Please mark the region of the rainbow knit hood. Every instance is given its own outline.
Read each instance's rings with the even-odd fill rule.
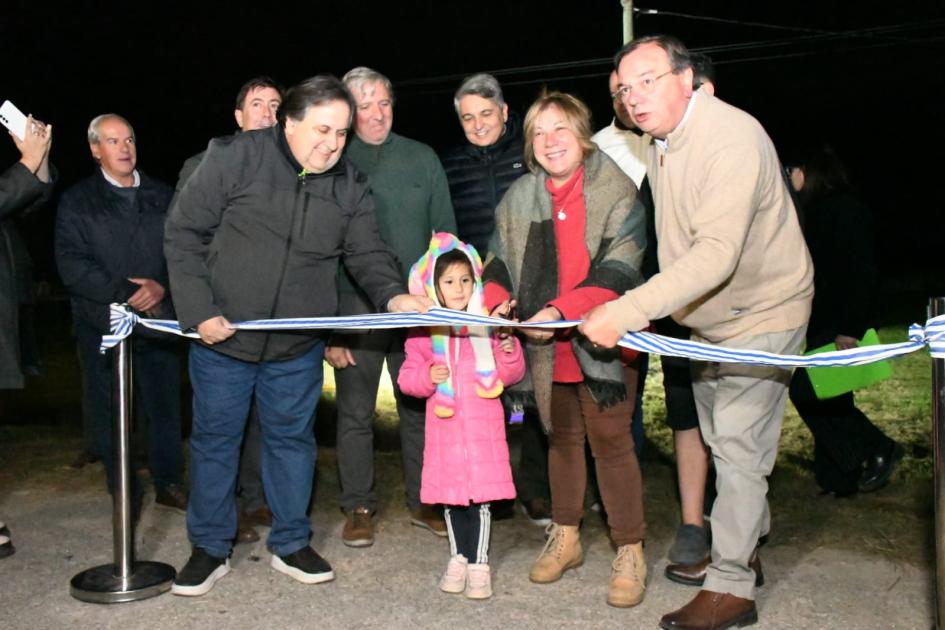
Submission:
[[[477,377],[476,388],[477,394],[483,398],[496,398],[503,392],[503,384],[497,376],[489,329],[481,326],[463,327],[431,327],[430,332],[435,362],[450,366],[450,378],[438,385],[434,397],[434,413],[441,418],[451,418],[455,412],[455,391],[453,380],[452,358],[449,351],[449,339],[451,335],[468,336],[475,355]],[[428,296],[440,307],[434,280],[434,271],[437,258],[444,253],[457,249],[465,253],[470,260],[474,278],[474,288],[465,312],[488,315],[483,303],[483,293],[481,277],[483,267],[479,254],[472,245],[464,243],[452,234],[445,232],[433,233],[428,251],[412,266],[409,275],[409,289],[412,294]]]

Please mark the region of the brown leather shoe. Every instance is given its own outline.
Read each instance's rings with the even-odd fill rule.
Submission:
[[[446,524],[441,512],[435,506],[426,504],[422,504],[419,508],[410,512],[410,521],[412,525],[425,529],[440,537],[448,537]]]
[[[722,630],[736,626],[741,627],[755,624],[758,619],[755,601],[738,597],[729,593],[719,593],[701,589],[694,599],[681,608],[662,617],[660,621],[660,628],[667,630]]]
[[[260,538],[259,534],[246,517],[246,513],[238,513],[237,532],[235,540],[235,544],[245,544],[257,542]]]
[[[165,509],[177,512],[181,514],[186,514],[189,497],[188,493],[184,487],[180,484],[170,484],[162,488],[156,490],[155,505],[158,508]]]
[[[247,520],[250,524],[267,527],[271,527],[273,515],[269,507],[265,505],[257,509],[245,512],[244,513]]]
[[[676,564],[671,564],[667,566],[664,573],[667,578],[672,581],[678,583],[691,586],[703,586],[708,566],[711,564],[711,557],[707,556],[705,559],[698,563],[690,565]],[[759,587],[764,585],[764,577],[757,548],[756,548],[749,562],[749,567],[754,570],[756,578],[754,586]]]
[[[343,543],[347,546],[352,547],[367,547],[373,545],[374,541],[374,534],[371,511],[365,507],[359,507],[346,513],[346,520],[342,534]]]

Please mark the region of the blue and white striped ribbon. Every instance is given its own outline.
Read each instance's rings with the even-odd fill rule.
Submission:
[[[909,328],[909,342],[869,346],[810,355],[782,355],[754,350],[744,350],[667,337],[647,332],[629,332],[620,340],[619,345],[642,352],[706,361],[787,367],[825,367],[862,365],[914,352],[928,345],[932,358],[945,358],[945,315],[928,319],[925,326],[914,324]],[[238,330],[275,331],[300,330],[354,330],[453,325],[509,326],[523,328],[568,328],[578,325],[581,321],[569,320],[530,324],[434,307],[428,313],[380,313],[354,316],[257,320],[234,323],[233,327]],[[150,329],[192,338],[200,338],[195,332],[182,332],[177,321],[141,318],[123,305],[111,304],[110,309],[111,334],[103,336],[101,351],[105,352],[130,335],[135,325],[141,325]]]

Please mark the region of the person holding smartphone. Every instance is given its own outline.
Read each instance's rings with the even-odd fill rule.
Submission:
[[[53,175],[49,155],[52,139],[52,126],[33,120],[31,116],[27,118],[26,131],[22,139],[11,131],[10,135],[21,156],[20,160],[0,175],[0,389],[21,389],[24,383],[20,358],[18,332],[18,300],[14,256],[9,246],[10,240],[7,236],[14,217],[24,210],[48,200],[52,190]],[[8,557],[15,552],[8,526],[0,519],[0,558]]]

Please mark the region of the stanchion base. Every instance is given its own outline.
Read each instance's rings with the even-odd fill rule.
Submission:
[[[115,576],[116,566],[112,564],[103,565],[86,570],[74,576],[70,584],[70,594],[75,598],[84,602],[108,604],[142,600],[159,595],[169,590],[176,575],[176,571],[172,566],[162,563],[150,561],[140,561],[133,564],[133,573],[125,580]]]

